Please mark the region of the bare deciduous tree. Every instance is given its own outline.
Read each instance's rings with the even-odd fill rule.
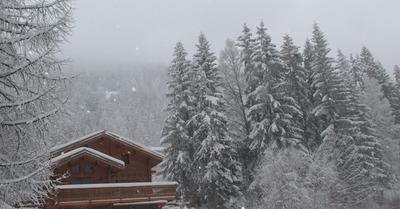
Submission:
[[[0,2],[0,208],[8,208],[20,206],[27,204],[40,205],[48,195],[53,185],[53,181],[49,178],[51,174],[48,147],[46,142],[49,130],[55,129],[55,117],[62,109],[63,104],[67,101],[60,96],[60,92],[65,85],[66,79],[62,77],[60,66],[65,62],[56,57],[56,53],[60,50],[59,46],[64,41],[71,27],[71,0],[6,0]]]

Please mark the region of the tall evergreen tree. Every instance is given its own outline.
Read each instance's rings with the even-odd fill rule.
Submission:
[[[230,202],[232,198],[238,195],[239,191],[238,184],[241,178],[241,167],[237,160],[237,155],[234,148],[234,145],[227,132],[227,120],[224,111],[226,104],[225,104],[220,91],[221,80],[218,70],[215,66],[215,58],[214,54],[210,52],[210,46],[204,35],[200,33],[199,40],[199,44],[196,45],[198,51],[194,54],[193,61],[193,68],[195,75],[194,85],[197,101],[197,111],[193,118],[196,129],[192,138],[196,143],[193,166],[197,170],[198,182],[200,187],[199,190],[201,198],[209,208],[231,208]]]
[[[247,104],[249,108],[249,118],[252,122],[250,138],[251,142],[248,146],[255,156],[260,157],[267,145],[273,142],[278,144],[278,146],[284,146],[298,143],[287,138],[287,126],[290,122],[283,108],[286,108],[286,103],[287,96],[284,92],[287,83],[284,82],[283,67],[283,63],[278,52],[275,48],[275,45],[271,43],[271,37],[265,33],[267,32],[262,21],[257,30],[256,46],[252,56],[254,67],[251,71],[246,72],[246,76],[248,97]]]
[[[182,198],[183,201],[191,201],[190,199],[196,188],[192,180],[194,175],[196,175],[191,167],[193,160],[194,148],[191,139],[193,136],[193,128],[189,122],[194,113],[194,101],[193,101],[191,84],[193,77],[191,74],[190,63],[186,58],[187,54],[182,43],[178,42],[176,45],[174,53],[174,59],[168,73],[171,79],[168,83],[168,88],[170,91],[167,95],[170,101],[165,111],[169,112],[169,115],[165,122],[165,126],[162,135],[161,143],[166,146],[165,153],[165,158],[163,162],[164,169],[163,174],[166,179],[173,180],[178,182],[178,198]]]
[[[293,121],[293,116],[301,113],[298,106],[293,98],[288,93],[289,84],[285,79],[285,65],[276,49],[275,45],[271,43],[271,39],[267,32],[262,21],[257,30],[257,35],[255,43],[254,51],[251,57],[252,66],[245,73],[247,86],[245,92],[247,96],[247,105],[249,109],[248,118],[251,122],[251,132],[248,139],[249,139],[245,145],[248,151],[248,162],[247,166],[253,176],[261,161],[265,151],[268,147],[273,145],[282,148],[289,146],[298,146],[301,142],[301,131]],[[260,195],[260,191],[256,191],[258,187],[249,187],[254,188],[253,195]],[[252,175],[249,179],[253,185],[257,183]]]
[[[347,86],[339,72],[343,72],[349,69],[346,58],[341,57],[341,65],[336,66],[341,70],[336,70],[331,66],[333,61],[328,55],[329,51],[327,47],[327,43],[322,33],[319,29],[318,25],[314,24],[313,39],[314,56],[312,64],[312,70],[314,81],[312,85],[317,91],[313,92],[314,106],[313,114],[320,122],[318,132],[321,137],[317,142],[322,146],[327,147],[327,155],[334,160],[339,173],[339,179],[345,183],[345,189],[336,193],[336,200],[345,204],[351,204],[365,199],[378,190],[379,180],[385,176],[380,145],[376,139],[373,126],[367,117],[365,106],[359,101],[359,97],[356,92],[352,92],[353,86]]]
[[[251,132],[249,136],[249,140],[247,145],[252,161],[250,166],[250,170],[254,171],[257,162],[260,158],[263,152],[271,141],[274,134],[278,135],[281,131],[275,121],[268,121],[271,117],[276,119],[280,118],[273,114],[280,103],[273,96],[271,89],[273,84],[272,78],[271,65],[279,56],[274,45],[271,44],[271,39],[266,33],[263,22],[262,21],[260,26],[257,30],[257,36],[253,53],[251,57],[253,65],[249,70],[245,71],[247,87],[245,91],[247,95],[247,105],[249,109],[248,117],[251,122]]]
[[[398,124],[400,123],[400,100],[399,95],[394,84],[389,75],[384,68],[381,63],[377,62],[374,58],[371,52],[363,45],[360,55],[360,67],[364,73],[365,73],[371,78],[375,78],[381,86],[381,89],[384,95],[388,100],[390,104],[392,109],[392,113],[395,117],[395,123]]]
[[[255,39],[253,37],[252,39],[252,34],[250,28],[249,29],[245,23],[243,27],[242,35],[238,37],[238,41],[237,45],[241,50],[241,58],[244,68],[244,73],[248,73],[252,71],[254,67],[252,56],[254,52],[255,43]],[[247,89],[248,91],[252,91],[252,88],[256,85],[251,82],[247,81],[247,83],[252,83],[252,86]]]
[[[350,81],[344,83],[347,92],[346,107],[342,114],[344,119],[340,120],[336,126],[337,132],[343,136],[351,137],[352,143],[356,152],[348,150],[357,154],[350,158],[354,163],[349,166],[349,158],[339,159],[338,164],[342,179],[351,189],[347,189],[347,193],[342,194],[352,203],[368,198],[371,195],[379,195],[379,191],[383,191],[384,187],[388,182],[387,164],[383,160],[382,149],[376,134],[375,126],[368,114],[368,109],[366,105],[361,102],[361,94],[362,89],[358,86],[356,69],[352,68],[348,63],[347,59],[343,54],[339,53],[336,68],[341,72],[348,72],[343,74],[342,80],[346,79]],[[343,143],[343,147],[348,146],[348,144]]]
[[[361,68],[360,67],[360,60],[358,54],[355,59],[351,54],[350,56],[350,71],[348,74],[348,75],[351,79],[355,85],[354,88],[361,89],[361,91],[364,87],[364,83],[363,78],[364,80],[364,74]]]
[[[302,133],[302,136],[293,136],[301,140],[301,145],[299,148],[303,149],[307,147],[307,122],[307,114],[306,110],[309,105],[308,95],[309,93],[307,82],[307,77],[308,73],[302,65],[303,63],[303,59],[302,55],[298,51],[299,47],[298,47],[293,44],[293,40],[288,34],[283,37],[284,41],[281,47],[281,58],[285,65],[285,80],[287,83],[287,87],[286,91],[289,96],[294,99],[294,102],[298,107],[301,112],[294,112],[291,120],[294,126],[301,129],[301,131],[296,131]]]
[[[309,150],[313,150],[317,148],[315,141],[319,134],[317,130],[318,122],[316,118],[311,114],[314,102],[314,95],[315,89],[312,85],[314,79],[312,71],[313,53],[313,47],[309,39],[306,39],[303,52],[303,66],[305,71],[306,87],[308,89],[307,94],[307,100],[310,104],[302,108],[303,113],[303,117],[305,120],[305,126],[303,135],[305,136],[305,142]]]
[[[324,138],[332,126],[336,115],[334,110],[335,102],[333,98],[338,91],[332,91],[331,88],[336,88],[332,85],[337,85],[341,82],[335,77],[332,67],[333,59],[327,55],[331,51],[327,47],[328,43],[325,39],[324,35],[320,30],[318,25],[314,23],[313,37],[312,39],[313,47],[311,67],[311,82],[312,107],[312,112],[313,117],[317,118],[318,123],[314,124],[317,129],[317,134],[314,136],[316,137],[314,142],[317,146],[321,144]]]

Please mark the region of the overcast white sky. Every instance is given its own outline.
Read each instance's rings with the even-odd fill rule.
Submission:
[[[257,27],[262,19],[274,43],[280,48],[284,34],[289,34],[294,40],[296,45],[303,46],[306,38],[311,37],[313,23],[317,22],[324,34],[335,57],[338,47],[347,55],[351,53],[358,53],[363,45],[367,46],[377,59],[381,61],[390,72],[395,64],[400,64],[400,0],[263,0],[216,0],[212,1],[198,0],[75,0],[74,29],[68,43],[63,46],[65,56],[70,57],[73,61],[72,65],[79,69],[83,62],[86,66],[102,64],[110,66],[136,62],[170,62],[176,42],[181,41],[190,55],[194,53],[199,33],[203,32],[210,42],[212,50],[217,56],[224,47],[227,37],[236,40],[241,33],[244,22],[251,28],[254,34]]]

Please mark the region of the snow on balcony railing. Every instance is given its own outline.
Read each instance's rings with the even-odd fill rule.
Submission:
[[[61,185],[57,186],[56,205],[60,206],[65,205],[92,205],[104,202],[111,203],[117,203],[136,202],[158,200],[166,200],[168,201],[176,199],[176,190],[177,182],[141,182],[139,183],[119,183],[97,184]]]

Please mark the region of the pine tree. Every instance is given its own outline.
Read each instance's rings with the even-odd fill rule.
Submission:
[[[256,159],[261,156],[267,145],[273,142],[279,144],[279,146],[284,146],[293,143],[285,139],[285,136],[286,131],[284,125],[285,121],[285,117],[282,109],[282,105],[278,98],[282,98],[284,86],[279,86],[284,77],[283,76],[283,63],[279,56],[279,52],[275,49],[275,45],[271,43],[271,37],[265,33],[267,32],[262,21],[259,27],[257,29],[257,34],[255,50],[252,56],[254,67],[251,71],[246,72],[247,90],[248,99],[247,104],[249,108],[249,118],[252,122],[251,127],[252,130],[250,136],[251,141],[249,145],[250,152],[257,156]]]
[[[252,72],[253,68],[254,68],[252,56],[254,52],[255,43],[255,39],[252,38],[252,34],[250,29],[248,28],[246,24],[244,24],[243,29],[243,33],[242,35],[238,37],[238,41],[237,45],[241,50],[241,60],[243,64],[244,68],[244,73],[248,74],[248,73]],[[246,90],[251,92],[256,84],[255,82],[255,84],[251,82],[247,81],[247,83],[251,83],[253,85]]]
[[[246,167],[250,174],[248,178],[248,182],[256,183],[253,175],[261,161],[265,151],[269,146],[274,145],[280,148],[291,146],[298,147],[301,143],[302,139],[301,130],[293,120],[292,118],[302,114],[296,101],[288,92],[290,84],[286,81],[285,72],[289,68],[285,68],[285,63],[281,60],[279,52],[275,49],[275,45],[271,43],[271,37],[265,33],[267,32],[262,21],[257,30],[257,35],[250,61],[251,64],[245,72],[246,80],[246,86],[245,93],[247,97],[246,105],[249,109],[248,118],[251,122],[251,132],[245,144],[247,151],[247,160]],[[250,190],[255,199],[260,198],[260,191]],[[258,201],[249,199],[249,204]]]
[[[306,110],[309,105],[308,94],[307,76],[307,72],[302,65],[303,61],[303,57],[298,51],[299,47],[298,47],[293,44],[293,40],[288,34],[283,37],[284,40],[281,51],[281,58],[285,64],[285,81],[288,83],[286,92],[290,97],[294,99],[294,103],[301,112],[294,112],[291,120],[294,126],[302,130],[296,133],[302,132],[302,136],[292,136],[301,140],[301,145],[300,147],[303,151],[307,146],[307,122],[307,114]]]
[[[394,83],[392,81],[389,75],[384,68],[381,63],[377,62],[374,58],[371,52],[363,45],[360,55],[360,67],[364,73],[366,73],[370,78],[374,78],[378,81],[381,86],[381,89],[384,95],[388,100],[391,106],[393,115],[395,116],[395,123],[398,124],[400,123],[400,99]]]
[[[354,72],[346,58],[343,54],[339,53],[336,67],[343,75],[342,79],[348,80],[348,82],[344,82],[347,93],[346,107],[341,114],[345,116],[336,125],[337,132],[339,136],[346,137],[352,141],[353,150],[349,148],[349,143],[342,142],[341,148],[353,156],[344,157],[338,159],[338,166],[341,171],[341,178],[348,186],[347,193],[341,194],[346,198],[350,204],[367,198],[371,195],[379,195],[379,192],[383,190],[388,181],[387,165],[383,160],[382,149],[377,137],[373,122],[368,114],[368,109],[366,105],[361,102],[361,94],[362,89],[358,88],[358,82],[355,82],[357,78]],[[354,163],[349,165],[349,161]]]
[[[226,104],[225,104],[220,91],[221,80],[218,70],[215,66],[215,58],[214,54],[210,52],[210,46],[204,35],[200,34],[196,52],[193,58],[193,67],[195,75],[194,85],[197,101],[197,111],[193,118],[193,121],[196,127],[193,137],[196,147],[193,165],[197,172],[199,187],[199,193],[201,200],[210,208],[230,208],[231,198],[237,196],[239,192],[238,184],[241,178],[240,176],[241,170],[240,165],[237,160],[237,155],[232,141],[229,137],[227,130],[227,120],[224,111]]]
[[[351,54],[350,57],[350,71],[348,74],[348,75],[351,79],[355,85],[354,84],[354,88],[356,88],[362,90],[364,89],[364,83],[363,78],[364,80],[364,74],[360,66],[360,59],[358,55],[357,55],[355,59]]]
[[[314,108],[312,112],[316,118],[320,121],[318,132],[322,138],[317,142],[328,150],[326,154],[334,161],[339,173],[339,179],[344,182],[345,186],[344,190],[335,195],[337,200],[343,204],[353,204],[365,199],[378,190],[380,180],[385,177],[384,164],[382,160],[381,149],[374,132],[373,126],[366,113],[365,105],[361,104],[358,93],[353,91],[355,82],[342,82],[344,79],[339,72],[344,72],[349,69],[346,58],[341,57],[341,65],[336,65],[339,70],[335,70],[332,66],[333,60],[327,56],[329,52],[326,41],[318,26],[314,23],[313,40],[314,55],[312,65],[313,81],[312,86],[316,90],[313,94]],[[351,83],[351,86],[345,86]]]
[[[312,71],[313,53],[313,47],[309,39],[306,39],[303,52],[303,66],[305,71],[305,75],[306,83],[305,83],[307,91],[307,101],[310,103],[302,108],[303,113],[303,117],[305,120],[305,126],[303,135],[305,136],[305,142],[309,150],[313,150],[317,148],[316,140],[319,136],[318,135],[318,121],[311,112],[312,112],[314,101],[313,93],[317,90],[312,85],[314,79]]]
[[[196,187],[194,185],[192,179],[194,175],[191,165],[193,161],[193,145],[190,138],[193,137],[193,129],[189,123],[190,119],[194,114],[194,105],[192,95],[192,91],[191,82],[193,78],[190,71],[190,62],[186,58],[187,54],[182,43],[178,42],[175,47],[174,56],[171,67],[169,69],[169,75],[171,79],[168,83],[168,88],[171,92],[166,95],[170,100],[170,102],[165,110],[169,113],[169,115],[165,122],[161,142],[166,146],[165,153],[165,158],[163,162],[164,169],[163,174],[166,179],[173,180],[178,182],[178,198],[182,198],[185,201],[190,201]]]
[[[324,37],[323,33],[320,30],[318,25],[314,22],[313,39],[312,37],[313,49],[313,56],[311,64],[311,82],[312,107],[312,114],[318,122],[314,124],[317,129],[317,134],[314,136],[316,137],[314,142],[317,146],[321,144],[325,137],[327,137],[328,132],[326,131],[332,130],[331,128],[336,115],[333,107],[335,102],[333,98],[335,93],[339,93],[336,91],[331,91],[331,88],[335,88],[336,86],[339,82],[335,76],[332,67],[333,59],[328,56],[330,49],[327,48],[327,42]]]

